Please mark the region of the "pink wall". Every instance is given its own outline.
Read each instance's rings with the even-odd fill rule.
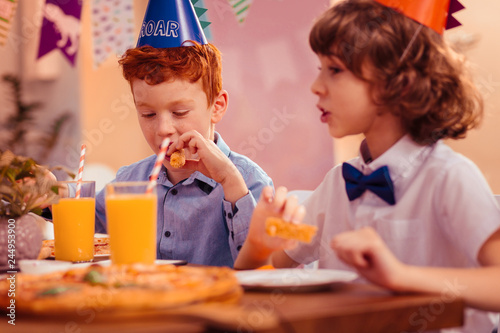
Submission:
[[[223,52],[223,71],[224,87],[229,93],[229,108],[224,118],[216,127],[233,150],[248,156],[260,165],[273,179],[277,187],[283,185],[291,189],[314,189],[333,165],[333,152],[332,141],[325,126],[319,121],[320,114],[316,107],[316,98],[310,91],[310,86],[317,72],[318,61],[308,44],[308,34],[314,19],[328,7],[329,0],[300,1],[262,0],[254,0],[246,20],[243,24],[239,24],[226,0],[205,0],[208,18],[211,22],[212,42]]]

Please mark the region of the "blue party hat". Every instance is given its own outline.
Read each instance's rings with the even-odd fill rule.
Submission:
[[[207,44],[207,40],[194,9],[190,0],[149,0],[139,37],[136,47],[147,45],[157,48],[168,48],[193,45],[186,41],[190,40],[195,41],[202,45]]]

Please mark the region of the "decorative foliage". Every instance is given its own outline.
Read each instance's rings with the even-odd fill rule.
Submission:
[[[43,210],[40,208],[53,203],[57,200],[57,192],[56,179],[50,176],[49,170],[45,167],[36,164],[34,160],[30,158],[16,155],[10,151],[0,152],[0,216],[12,218],[21,216],[31,212],[38,214]]]
[[[9,132],[9,137],[0,144],[0,149],[6,150],[8,149],[18,154],[27,154],[26,148],[29,146],[26,137],[30,128],[33,124],[34,117],[34,113],[43,106],[40,102],[26,103],[23,100],[21,83],[19,79],[13,75],[7,74],[3,76],[3,81],[9,84],[12,89],[13,102],[15,106],[15,112],[7,118],[6,123],[2,126],[5,133]],[[36,159],[40,161],[45,162],[53,148],[54,148],[60,136],[61,131],[65,123],[72,117],[67,111],[54,120],[48,131],[44,133],[42,137],[37,141],[40,146]]]

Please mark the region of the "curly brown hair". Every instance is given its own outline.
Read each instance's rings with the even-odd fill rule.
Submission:
[[[465,59],[450,48],[441,36],[431,29],[421,25],[399,13],[372,0],[346,0],[338,3],[320,16],[311,30],[309,40],[312,50],[318,54],[338,57],[355,76],[370,83],[372,98],[377,105],[385,106],[395,114],[400,116],[404,127],[415,141],[422,144],[432,143],[443,138],[451,138],[455,139],[465,137],[466,132],[479,124],[483,114],[483,100],[468,73]]]
[[[208,105],[212,105],[218,94],[222,89],[222,79],[221,52],[211,43],[201,45],[193,41],[189,41],[194,45],[171,48],[155,48],[148,45],[130,49],[128,49],[118,62],[122,66],[124,78],[128,81],[131,86],[134,79],[144,80],[148,85],[155,85],[167,81],[178,79],[187,80],[192,83],[202,80],[202,85],[207,97]]]

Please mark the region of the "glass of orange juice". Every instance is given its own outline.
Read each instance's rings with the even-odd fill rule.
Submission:
[[[155,262],[156,256],[156,235],[157,213],[157,202],[156,187],[154,187],[150,193],[147,193],[148,182],[118,182],[107,184],[105,191],[106,216],[108,232],[110,239],[110,244],[111,260],[113,264],[123,264],[140,263],[151,264]]]
[[[59,199],[58,203],[52,205],[52,211],[54,228],[55,254],[55,259],[76,262],[85,262],[92,261],[94,257],[95,208],[95,181],[82,181],[81,188],[80,197],[76,198],[77,181],[64,181],[58,182],[59,192]]]

